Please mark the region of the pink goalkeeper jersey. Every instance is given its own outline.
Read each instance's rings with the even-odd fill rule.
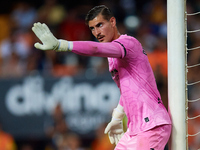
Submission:
[[[149,63],[148,58],[139,41],[134,38],[130,36],[125,35],[121,35],[119,38],[109,43],[85,42],[81,41],[73,42],[73,48],[72,52],[79,54],[90,56],[108,57],[109,66],[109,70],[111,73],[113,79],[116,83],[120,90],[121,94],[119,104],[122,105],[127,116],[128,120],[128,127],[131,135],[135,135],[139,133],[153,128],[160,125],[167,124],[172,124],[168,113],[162,102],[160,94],[158,90],[153,72]]]

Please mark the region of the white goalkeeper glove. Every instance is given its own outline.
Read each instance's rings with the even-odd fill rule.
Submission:
[[[111,144],[114,144],[114,142],[117,146],[117,144],[123,135],[124,133],[123,128],[123,124],[122,120],[125,114],[124,110],[122,106],[118,104],[118,105],[113,111],[111,122],[108,124],[104,132],[105,134],[109,133],[108,134]]]
[[[42,44],[38,43],[35,43],[34,45],[37,49],[46,50],[65,51],[71,51],[73,47],[73,42],[70,42],[66,40],[59,40],[56,38],[54,36],[49,29],[47,25],[43,23],[42,25],[39,21],[38,23],[34,23],[33,28],[32,26],[32,30],[39,39],[41,40]]]

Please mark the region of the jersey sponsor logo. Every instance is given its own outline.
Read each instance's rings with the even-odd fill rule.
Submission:
[[[115,69],[111,71],[111,74],[113,78],[117,72],[118,74],[118,70]]]

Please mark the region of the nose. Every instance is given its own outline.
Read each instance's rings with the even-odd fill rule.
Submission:
[[[96,38],[99,34],[100,36],[101,31],[100,33],[100,29],[96,28],[95,27],[94,33]]]

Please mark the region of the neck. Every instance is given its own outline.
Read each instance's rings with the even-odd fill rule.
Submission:
[[[118,39],[120,36],[121,35],[117,29],[116,27],[115,32],[113,39],[114,40]]]

